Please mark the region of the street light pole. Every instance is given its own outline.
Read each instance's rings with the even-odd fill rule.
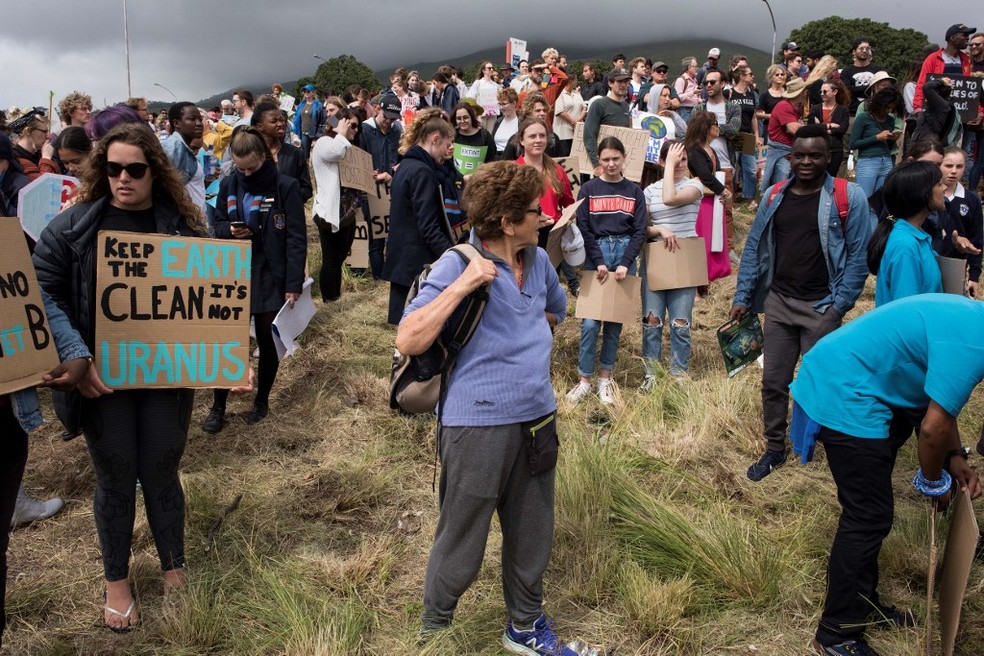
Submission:
[[[768,0],[763,0],[767,7],[769,12],[772,24],[773,30],[772,47],[770,65],[775,63],[776,41],[777,30],[774,15],[770,4]]]
[[[162,89],[163,89],[169,93],[176,102],[177,100],[177,96],[167,87],[159,83],[155,82],[154,81],[153,85]]]
[[[126,64],[128,97],[132,97],[131,83],[130,62],[129,48],[128,27],[126,0],[123,0],[124,33],[125,41],[125,50]]]

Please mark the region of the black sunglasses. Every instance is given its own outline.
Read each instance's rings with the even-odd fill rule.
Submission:
[[[538,206],[535,208],[530,208],[525,211],[529,214],[530,213],[534,214],[538,217],[541,217],[543,213],[542,207]]]
[[[111,178],[118,178],[124,170],[133,179],[138,180],[143,178],[149,169],[149,164],[143,163],[133,163],[125,165],[111,161],[106,161],[106,169],[107,175]]]

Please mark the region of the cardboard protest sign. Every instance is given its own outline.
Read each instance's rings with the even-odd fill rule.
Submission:
[[[936,259],[940,269],[944,293],[954,294],[962,296],[965,295],[967,276],[967,261],[963,259],[947,257],[937,255]]]
[[[674,252],[669,251],[662,240],[645,244],[646,272],[648,288],[653,291],[683,288],[696,287],[708,284],[707,262],[705,241],[702,237],[678,239],[679,249]]]
[[[939,586],[940,592],[940,612],[942,645],[944,656],[952,656],[964,597],[980,533],[968,491],[956,492],[952,511],[949,534],[944,552]]]
[[[388,236],[389,228],[389,217],[391,201],[389,185],[383,182],[377,182],[375,191],[367,194],[369,213],[369,222],[372,234],[372,239],[384,239]]]
[[[101,231],[97,237],[96,310],[96,365],[103,381],[113,389],[174,387],[231,388],[248,384],[251,263],[252,246],[250,240],[222,240],[153,234]]]
[[[345,155],[339,162],[339,169],[341,186],[360,190],[369,193],[376,193],[376,182],[373,172],[372,159],[370,154],[363,150],[351,145],[346,151]]]
[[[473,174],[481,164],[485,163],[488,151],[488,147],[484,145],[480,146],[473,146],[455,142],[453,146],[453,162],[455,167],[462,176],[467,176]]]
[[[635,182],[640,182],[649,142],[649,132],[641,129],[625,128],[602,125],[599,131],[598,141],[610,136],[618,138],[627,150],[623,172],[624,177]],[[575,127],[571,156],[577,158],[581,166],[581,173],[589,175],[593,174],[593,168],[584,146],[584,122],[579,122]]]
[[[369,248],[369,227],[365,221],[357,219],[355,229],[354,239],[347,258],[345,262],[350,268],[357,269],[365,269],[369,268],[368,248]]]
[[[649,135],[645,157],[646,162],[659,163],[659,152],[664,141],[675,139],[675,127],[671,118],[660,117],[657,114],[635,110],[632,116],[632,128],[645,130]]]
[[[969,76],[950,76],[939,74],[927,74],[927,80],[940,79],[947,76],[952,83],[950,99],[960,115],[960,120],[963,124],[977,119],[981,100],[982,84],[982,78]]]
[[[579,206],[583,203],[584,199],[581,199],[564,209],[563,213],[551,229],[548,235],[546,250],[550,259],[551,263],[554,268],[558,267],[564,258],[561,243],[564,232],[576,213]]]
[[[569,156],[565,158],[555,158],[555,162],[562,167],[572,187],[572,196],[577,199],[580,187],[580,168],[578,159],[574,156]]]
[[[0,218],[0,319],[0,395],[34,386],[40,383],[44,375],[59,364],[57,349],[49,329],[39,286],[21,225],[16,218]]]
[[[76,194],[80,184],[79,180],[73,177],[51,174],[43,174],[20,190],[18,194],[18,207],[17,211],[23,230],[36,241],[40,239],[40,234],[50,221],[60,212],[63,205]]]
[[[597,272],[593,270],[583,270],[580,277],[580,290],[578,296],[575,317],[593,319],[625,324],[641,321],[641,278],[629,275],[623,281],[616,281],[612,271],[603,284],[596,279]]]

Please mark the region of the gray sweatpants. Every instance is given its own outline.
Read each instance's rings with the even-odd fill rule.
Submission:
[[[530,473],[525,442],[522,438],[520,424],[484,427],[443,427],[441,446],[440,516],[425,575],[423,626],[439,629],[450,624],[459,598],[476,578],[483,559],[493,512],[498,512],[502,533],[502,571],[504,600],[510,619],[521,625],[531,625],[542,613],[542,578],[551,554],[554,525],[554,470],[533,477]]]

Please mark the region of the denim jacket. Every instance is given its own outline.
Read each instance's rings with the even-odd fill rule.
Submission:
[[[59,361],[64,362],[74,359],[92,357],[90,352],[80,335],[72,326],[66,315],[45,291],[41,290],[42,298],[48,325],[58,353]],[[10,397],[15,416],[25,432],[31,432],[43,423],[38,395],[35,388],[32,387],[12,393]]]
[[[185,142],[182,136],[175,131],[162,143],[162,147],[172,164],[178,171],[181,177],[182,184],[187,184],[194,176],[198,167],[198,161],[195,154]]]
[[[839,213],[834,200],[834,178],[827,174],[821,194],[817,218],[822,249],[829,276],[830,294],[813,305],[815,310],[822,314],[832,305],[843,316],[853,307],[863,288],[868,274],[866,259],[871,227],[867,200],[863,191],[857,184],[848,183],[848,213],[846,229],[842,229]],[[746,307],[755,312],[762,312],[765,298],[771,286],[775,264],[775,234],[773,217],[787,190],[783,190],[769,203],[771,186],[764,195],[746,241],[739,269],[734,304]]]

